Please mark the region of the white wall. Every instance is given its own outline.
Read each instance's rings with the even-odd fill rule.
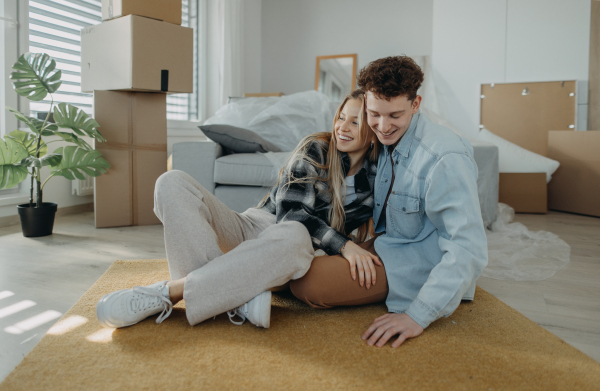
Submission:
[[[418,1],[402,0],[379,0],[368,2],[361,0],[262,0],[262,92],[283,92],[287,94],[314,89],[317,56],[327,55],[357,53],[359,69],[369,62],[382,57],[401,54],[412,55],[431,55],[432,27],[432,12],[433,0]]]
[[[535,81],[582,80],[578,101],[580,114],[587,113],[587,99],[586,82],[588,78],[590,19],[590,0],[517,0],[433,0],[432,62],[435,82],[443,114],[462,132],[471,137],[477,135],[480,115],[480,84],[487,83]],[[580,117],[578,123],[583,123],[584,119]]]
[[[244,48],[244,93],[252,93],[261,92],[261,67],[262,63],[261,59],[262,45],[262,0],[245,0],[244,5],[244,40],[243,44]]]

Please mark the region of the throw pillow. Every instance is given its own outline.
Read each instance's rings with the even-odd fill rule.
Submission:
[[[265,140],[257,134],[249,130],[229,125],[214,124],[198,126],[208,138],[234,153],[277,152],[281,152],[280,148]]]
[[[499,172],[504,173],[525,173],[546,172],[547,182],[549,182],[553,174],[561,164],[559,162],[548,158],[525,149],[498,136],[484,128],[479,133],[477,139],[491,143],[499,147]]]

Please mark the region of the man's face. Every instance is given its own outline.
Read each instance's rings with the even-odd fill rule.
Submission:
[[[395,145],[409,128],[413,115],[418,112],[421,100],[421,96],[417,96],[415,100],[411,101],[404,95],[392,98],[389,101],[383,98],[378,97],[370,91],[366,95],[366,106],[368,123],[371,128],[376,134],[380,142],[385,145]]]

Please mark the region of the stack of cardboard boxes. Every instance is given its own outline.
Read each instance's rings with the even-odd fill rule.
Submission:
[[[81,87],[83,92],[94,92],[94,117],[100,125],[100,131],[109,142],[95,144],[112,166],[106,174],[96,177],[94,194],[96,227],[161,224],[153,212],[154,186],[157,178],[167,170],[167,142],[166,93],[193,93],[193,29],[181,26],[182,8],[181,0],[102,0],[102,15],[103,23],[83,29],[81,33]]]

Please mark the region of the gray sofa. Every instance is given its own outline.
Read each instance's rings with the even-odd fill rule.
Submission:
[[[173,147],[173,168],[188,173],[226,205],[233,210],[240,212],[257,205],[262,198],[266,195],[271,187],[276,184],[276,173],[271,163],[263,154],[257,153],[250,154],[242,153],[225,155],[222,146],[212,141],[204,141],[176,143]],[[486,226],[495,220],[498,197],[498,148],[494,145],[474,140],[470,140],[474,148],[474,157],[479,169],[478,190],[483,219]]]
[[[173,169],[184,171],[193,177],[205,188],[214,194],[231,209],[241,213],[250,207],[256,206],[276,182],[276,176],[271,162],[260,153],[242,153],[225,155],[221,145],[209,140],[194,142],[181,142],[173,145]]]

